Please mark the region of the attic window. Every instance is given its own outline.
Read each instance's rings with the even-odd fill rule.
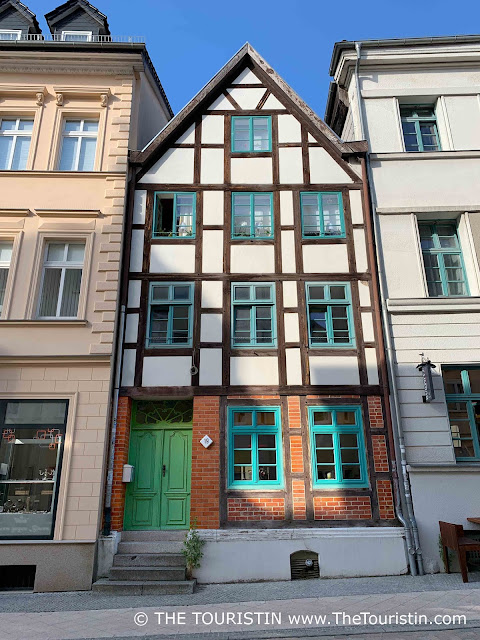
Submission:
[[[0,29],[0,40],[5,41],[13,41],[20,40],[22,32],[22,30],[8,30]]]
[[[92,42],[92,31],[62,31],[62,41],[79,42]]]

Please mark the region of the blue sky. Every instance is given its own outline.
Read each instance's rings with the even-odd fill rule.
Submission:
[[[107,15],[112,34],[144,36],[150,54],[174,111],[179,111],[246,41],[250,42],[271,65],[322,118],[330,79],[328,73],[333,44],[339,40],[465,34],[480,31],[478,2],[474,0],[457,0],[454,4],[441,0],[434,3],[403,3],[393,0],[336,1],[312,0],[243,0],[234,3],[223,0],[89,0]],[[42,15],[58,6],[54,0],[23,0],[37,16],[43,29],[47,29]]]

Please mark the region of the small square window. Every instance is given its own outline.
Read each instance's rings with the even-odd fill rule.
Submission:
[[[234,116],[232,119],[232,152],[246,153],[251,152],[271,152],[271,116]]]

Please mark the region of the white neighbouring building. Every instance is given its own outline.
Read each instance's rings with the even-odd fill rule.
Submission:
[[[439,519],[475,528],[466,518],[480,515],[480,440],[480,301],[479,292],[480,214],[480,113],[479,88],[480,36],[445,37],[336,43],[329,73],[333,76],[325,120],[344,141],[366,139],[369,143],[369,178],[376,225],[384,299],[387,352],[391,364],[394,417],[403,437],[425,572],[444,570],[439,553]],[[433,363],[434,400],[423,402],[424,385],[421,373],[416,369],[422,354]]]

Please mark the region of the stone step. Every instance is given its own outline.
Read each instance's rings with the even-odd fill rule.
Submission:
[[[184,554],[174,553],[155,554],[145,553],[139,554],[118,554],[114,556],[114,567],[180,567],[184,568],[186,564]]]
[[[153,554],[158,554],[169,553],[178,554],[182,552],[183,544],[181,541],[169,541],[137,542],[128,542],[120,542],[118,546],[118,553],[123,554],[140,554],[144,553]]]
[[[109,574],[111,580],[116,581],[176,581],[185,580],[185,567],[112,567]]]
[[[144,530],[140,531],[122,531],[121,542],[133,542],[166,541],[184,541],[187,531],[185,530]]]
[[[114,581],[106,579],[100,579],[92,585],[92,591],[115,595],[159,595],[182,594],[189,594],[193,593],[196,580],[185,581]]]

